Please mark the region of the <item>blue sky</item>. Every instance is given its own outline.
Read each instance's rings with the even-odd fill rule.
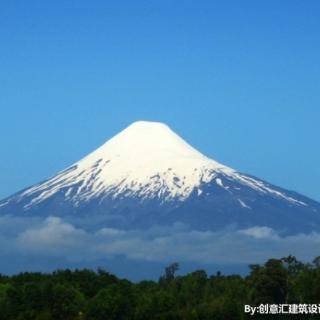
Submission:
[[[1,174],[0,199],[53,174],[76,161],[132,122],[138,120],[152,120],[165,122],[202,152],[225,164],[244,172],[250,173],[275,184],[298,191],[320,201],[320,124],[320,36],[319,1],[187,1],[162,0],[158,1],[5,1],[0,1],[0,107],[1,111],[0,126],[0,170]]]

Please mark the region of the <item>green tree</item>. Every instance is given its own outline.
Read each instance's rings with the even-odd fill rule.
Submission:
[[[84,297],[78,290],[71,286],[63,284],[56,284],[52,289],[52,300],[50,306],[50,310],[54,320],[71,320],[76,319],[80,317],[84,310],[84,306],[85,302]]]
[[[287,282],[288,272],[284,267],[282,261],[277,259],[269,259],[263,267],[255,267],[252,271],[248,279],[248,283],[250,287],[250,298],[252,303],[256,305],[262,303],[277,303],[275,304],[285,303],[286,301],[288,286],[288,280]]]
[[[179,265],[176,261],[165,268],[165,270],[164,275],[160,277],[159,282],[162,284],[166,284],[170,282],[175,278],[175,274],[179,269]]]
[[[94,320],[119,320],[130,319],[130,316],[133,312],[133,302],[131,290],[129,282],[123,282],[117,285],[115,284],[111,285],[104,289],[100,290],[96,296],[90,301],[87,314],[87,318]]]

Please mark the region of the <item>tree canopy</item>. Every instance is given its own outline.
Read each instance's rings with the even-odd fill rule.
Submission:
[[[250,319],[249,315],[244,312],[244,304],[255,306],[261,304],[288,304],[319,303],[320,297],[320,260],[318,256],[312,263],[303,263],[292,256],[288,256],[281,259],[270,259],[262,265],[250,265],[250,271],[247,276],[233,275],[224,275],[219,272],[213,275],[209,275],[203,270],[197,270],[186,275],[176,275],[180,264],[174,263],[165,268],[164,273],[157,281],[143,281],[135,283],[117,277],[101,269],[94,271],[86,269],[82,270],[58,270],[52,273],[22,273],[11,276],[0,275],[0,320],[74,320],[78,319],[103,320],[199,320],[215,320]],[[315,315],[304,315],[302,319],[317,319]],[[292,314],[289,318],[284,317],[280,319],[292,319]],[[271,319],[278,319],[275,315]]]

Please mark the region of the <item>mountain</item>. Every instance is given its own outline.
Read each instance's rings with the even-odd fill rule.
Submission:
[[[56,175],[40,183],[26,189],[0,202],[0,215],[14,215],[31,217],[38,216],[55,216],[69,219],[86,228],[93,229],[104,226],[126,229],[141,229],[159,225],[171,225],[177,222],[191,226],[195,230],[216,230],[230,226],[245,228],[258,225],[272,228],[286,234],[315,231],[320,230],[320,204],[300,194],[280,188],[247,174],[242,174],[203,155],[178,136],[167,125],[160,123],[139,121],[134,123],[87,156]]]

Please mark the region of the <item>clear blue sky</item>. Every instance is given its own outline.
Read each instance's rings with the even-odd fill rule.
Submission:
[[[320,2],[316,0],[216,1],[161,0],[135,1],[25,1],[5,0],[0,2],[0,104],[1,114],[0,137],[0,170],[1,174],[0,199],[53,174],[90,152],[127,125],[136,120],[153,120],[165,122],[202,152],[232,167],[320,200]]]

